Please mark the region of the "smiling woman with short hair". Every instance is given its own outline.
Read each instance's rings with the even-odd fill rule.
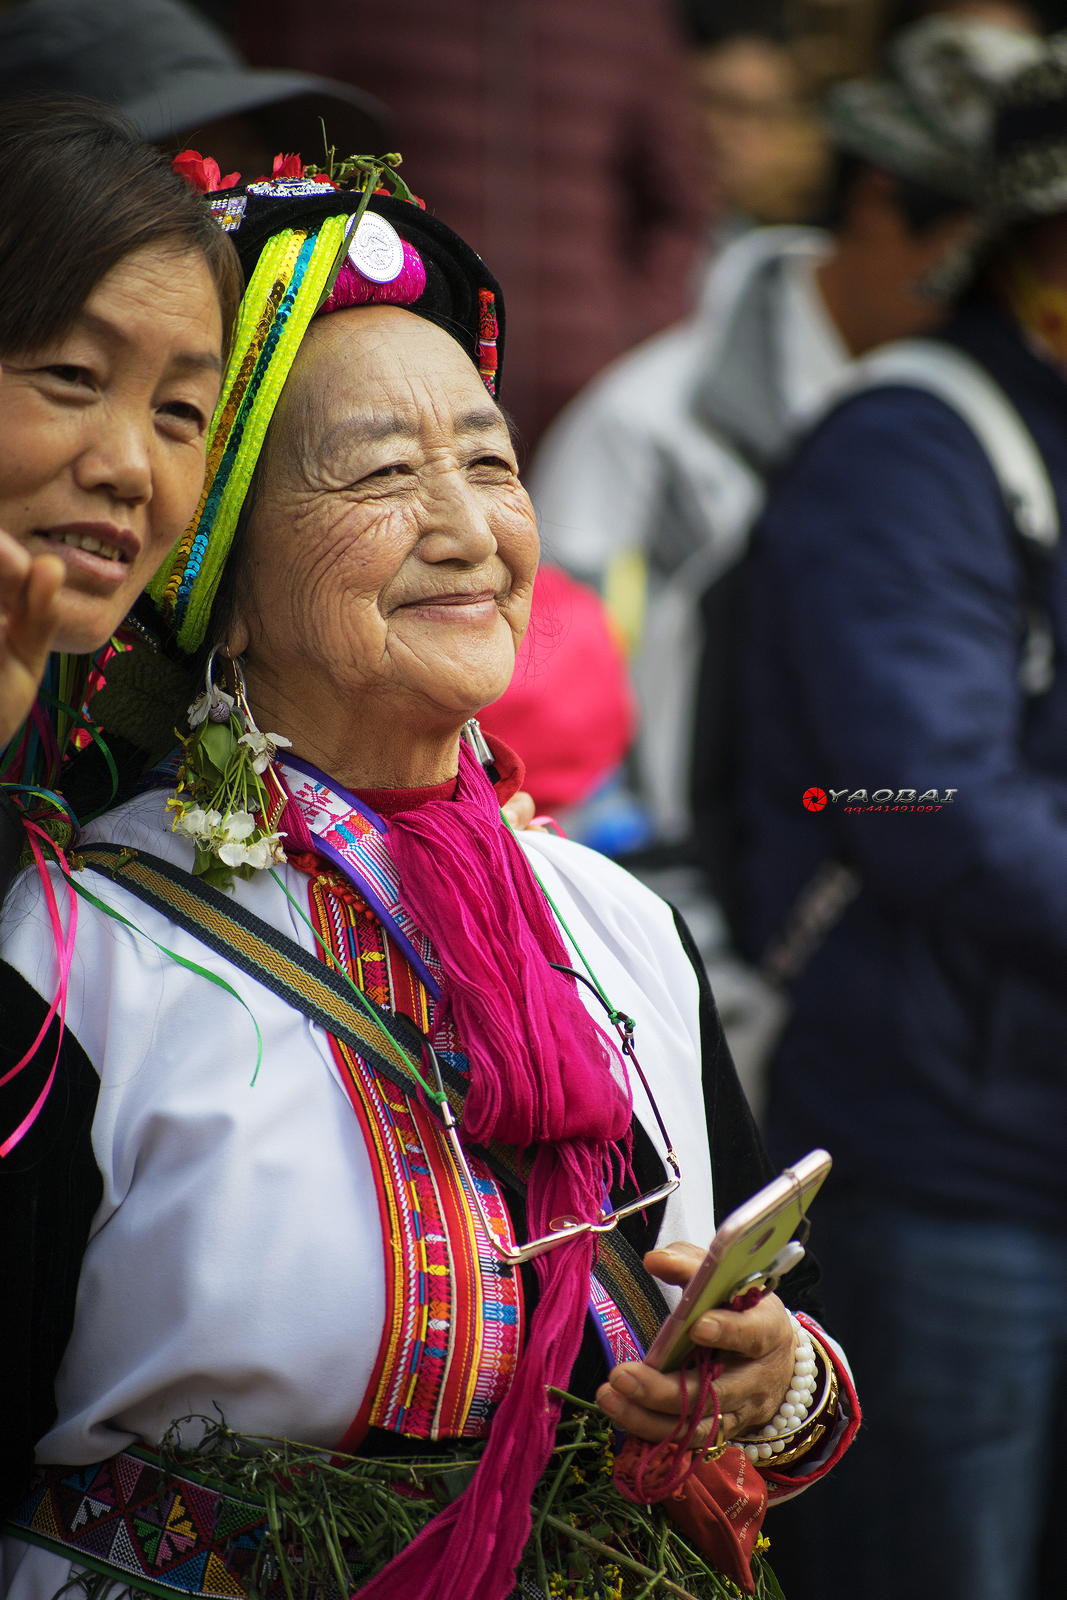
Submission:
[[[0,364],[0,748],[17,731],[31,705],[49,650],[91,654],[107,643],[195,509],[203,479],[207,435],[242,286],[236,254],[203,202],[120,116],[87,100],[37,100],[0,105]]]
[[[668,1439],[684,1411],[682,1381],[642,1362],[667,1305],[656,1283],[685,1284],[699,1261],[716,1220],[769,1175],[691,939],[670,908],[611,862],[558,837],[512,833],[499,810],[521,784],[521,763],[503,744],[482,740],[475,716],[506,687],[527,622],[538,553],[537,527],[496,397],[503,340],[501,291],[477,255],[407,197],[378,192],[383,162],[355,162],[354,189],[297,174],[213,197],[236,237],[250,279],[214,428],[200,508],[153,583],[155,642],[118,662],[99,701],[107,734],[146,732],[152,686],[191,666],[187,737],[83,834],[68,882],[78,899],[55,944],[47,888],[64,898],[63,875],[18,880],[0,932],[8,1022],[0,1048],[0,1137],[9,1153],[7,1346],[20,1370],[3,1405],[19,1423],[11,1490],[30,1496],[15,1508],[5,1558],[10,1600],[46,1600],[84,1566],[132,1585],[179,1588],[196,1561],[198,1595],[232,1595],[252,1584],[255,1551],[323,1571],[370,1596],[505,1599],[516,1583],[535,1596],[549,1546],[540,1534],[525,1555],[532,1497],[551,1457],[564,1387],[645,1446]],[[725,1358],[689,1429],[692,1450],[737,1438],[720,1485],[727,1506],[753,1503],[732,1569],[745,1581],[766,1495],[787,1497],[829,1469],[857,1424],[847,1373],[826,1337],[771,1294],[750,1309],[721,1311],[695,1336]],[[184,1528],[176,1551],[150,1533],[163,1470],[146,1455],[173,1429],[192,1448],[220,1413],[278,1493],[315,1481],[332,1509],[273,1545],[269,1514],[221,1500]],[[428,1476],[421,1498],[373,1478],[376,1538],[357,1540],[327,1480],[333,1451],[374,1463],[415,1456]],[[323,1457],[270,1478],[264,1435],[298,1441]],[[433,1474],[455,1456],[478,1463],[465,1492],[442,1496]],[[801,1312],[815,1275],[807,1266],[784,1297]],[[797,1418],[787,1448],[770,1421],[784,1403]],[[62,1038],[47,1011],[58,987],[65,994]],[[159,713],[164,751],[173,709]]]

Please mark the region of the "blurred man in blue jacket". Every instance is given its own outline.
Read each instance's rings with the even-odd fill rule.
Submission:
[[[920,384],[882,382],[842,402],[815,432],[772,499],[757,540],[747,698],[744,802],[750,953],[793,973],[793,1014],[772,1068],[769,1144],[781,1163],[818,1144],[832,1151],[836,1169],[814,1215],[829,1318],[852,1352],[868,1425],[855,1468],[824,1499],[822,1599],[1012,1600],[1067,1592],[1067,1577],[1049,1544],[1064,1521],[1067,1403],[1067,56],[1052,40],[1047,59],[1015,79],[997,119],[985,244],[973,250],[970,284],[937,339],[949,367],[978,363],[970,398],[988,388],[1014,425],[1015,465],[1047,498],[1042,527],[1029,526],[965,411]]]

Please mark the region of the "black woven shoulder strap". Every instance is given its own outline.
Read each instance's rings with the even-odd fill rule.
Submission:
[[[248,911],[230,896],[160,857],[113,844],[95,844],[79,848],[70,859],[75,870],[88,868],[107,875],[258,982],[351,1047],[406,1094],[419,1089],[405,1052],[421,1055],[421,1038],[411,1021],[367,999],[370,1017],[354,1001],[347,981],[297,942]]]
[[[410,1020],[364,998],[368,1012],[353,1000],[350,984],[321,960],[224,893],[154,854],[106,843],[83,846],[70,856],[72,868],[104,873],[361,1055],[369,1065],[408,1095],[420,1091],[408,1057],[421,1057],[422,1037]],[[661,1292],[634,1250],[617,1230],[600,1236],[596,1275],[647,1350],[669,1310]],[[523,1197],[526,1191],[520,1151],[494,1143],[485,1154],[501,1179]],[[467,1081],[441,1061],[446,1088],[455,1113],[461,1112]]]

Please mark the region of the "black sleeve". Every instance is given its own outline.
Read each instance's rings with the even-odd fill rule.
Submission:
[[[713,1176],[717,1224],[776,1175],[738,1079],[702,959],[683,916],[672,907],[677,932],[698,979],[703,1093]],[[778,1293],[787,1306],[823,1321],[822,1306],[813,1292],[820,1275],[817,1261],[809,1252],[801,1263],[783,1282]]]
[[[21,815],[8,794],[0,787],[0,910],[16,872],[20,855],[26,838]]]
[[[94,1159],[90,1136],[100,1080],[84,1051],[68,1029],[64,1034],[55,1079],[38,1117],[21,1141],[0,1161],[0,1238],[3,1242],[3,1290],[0,1294],[0,1518],[27,1493],[36,1443],[55,1421],[54,1379],[73,1326],[76,1292],[90,1226],[102,1195],[102,1179]],[[0,962],[0,1080],[31,1048],[48,1011],[48,1003],[11,967]],[[58,1021],[54,1018],[45,1039],[25,1068],[0,1090],[0,1144],[23,1122],[46,1084],[57,1051]]]

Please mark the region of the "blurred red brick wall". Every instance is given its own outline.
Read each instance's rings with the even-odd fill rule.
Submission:
[[[382,97],[395,114],[406,179],[419,195],[482,254],[503,285],[509,321],[503,399],[530,444],[565,402],[611,358],[681,314],[701,227],[693,184],[690,119],[680,39],[669,0],[337,0],[239,0],[233,17],[237,43],[257,65],[296,67],[352,82]]]

